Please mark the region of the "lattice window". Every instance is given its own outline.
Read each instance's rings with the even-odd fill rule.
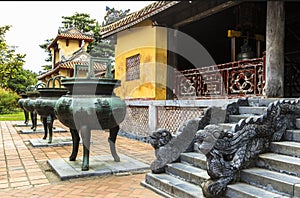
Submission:
[[[168,130],[173,133],[175,133],[180,126],[186,121],[190,119],[197,118],[202,116],[204,112],[204,108],[198,107],[178,107],[164,106],[162,107],[157,107],[158,109],[158,127],[167,129]]]
[[[135,80],[140,78],[140,54],[139,54],[126,58],[126,81],[128,81]]]
[[[126,115],[124,121],[120,124],[120,128],[124,131],[134,134],[142,136],[148,136],[149,134],[149,125],[148,127],[149,117],[148,108],[147,106],[143,107],[137,106],[127,106],[126,111]]]

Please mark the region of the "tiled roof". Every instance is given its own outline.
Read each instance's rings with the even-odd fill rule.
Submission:
[[[45,72],[38,76],[37,77],[38,80],[40,80],[46,77],[47,76],[48,76],[58,71],[59,71],[59,66],[49,71]]]
[[[58,35],[56,37],[48,47],[49,50],[55,43],[56,45],[57,40],[62,39],[68,39],[81,40],[85,40],[87,42],[92,42],[93,40],[93,36],[91,34],[83,33],[78,30],[75,28],[71,28],[69,29],[64,31],[60,30],[58,31]]]
[[[90,62],[84,61],[75,61],[73,62],[66,62],[59,65],[60,68],[69,69],[73,69],[75,64],[80,65],[87,65],[88,67],[89,63]],[[97,71],[105,71],[106,69],[106,65],[101,64],[97,62],[94,62],[94,70]]]
[[[106,26],[102,27],[100,31],[101,36],[104,38],[111,35],[123,30],[143,21],[156,14],[163,11],[176,4],[180,2],[181,1],[158,1],[149,5],[142,9],[131,14],[126,17]]]
[[[87,65],[88,67],[89,62],[87,61],[70,61],[68,62],[60,63],[58,66],[51,70],[45,73],[44,73],[37,77],[38,80],[40,80],[54,73],[59,71],[61,69],[67,69],[69,70],[74,69],[74,65]],[[94,69],[95,73],[106,71],[106,65],[100,64],[102,63],[94,62]]]

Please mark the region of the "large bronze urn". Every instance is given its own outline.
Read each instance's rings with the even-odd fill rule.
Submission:
[[[69,91],[65,88],[61,88],[61,83],[60,79],[64,76],[57,76],[49,79],[46,87],[40,88],[37,89],[40,94],[40,97],[36,99],[35,104],[35,110],[37,114],[41,116],[44,129],[44,135],[43,139],[46,139],[49,132],[49,136],[48,143],[52,143],[53,131],[53,123],[56,118],[54,111],[54,107],[58,98],[59,98],[63,95],[64,95]],[[56,87],[56,82],[58,82],[58,87]],[[49,86],[52,81],[52,87]]]
[[[54,110],[59,121],[69,128],[72,135],[73,145],[72,153],[70,157],[70,161],[75,161],[77,156],[79,143],[80,140],[79,133],[83,141],[83,155],[82,170],[84,171],[89,170],[89,160],[90,138],[92,129],[109,129],[110,135],[108,140],[114,161],[118,162],[120,159],[116,152],[115,145],[117,134],[119,130],[119,124],[124,120],[126,112],[126,103],[114,94],[114,88],[120,86],[120,81],[112,78],[110,74],[108,74],[110,68],[107,69],[106,77],[102,78],[96,78],[93,74],[93,66],[94,60],[91,58],[90,64],[87,77],[82,78],[78,77],[66,78],[61,80],[63,86],[69,90],[68,94],[61,97],[57,100]]]
[[[44,87],[46,86],[45,83],[39,83],[33,86],[30,86],[27,88],[26,95],[29,97],[24,100],[23,107],[26,111],[30,113],[32,122],[32,127],[30,128],[34,130],[32,131],[36,131],[37,123],[37,114],[35,110],[35,104],[36,100],[40,95],[40,93],[36,90],[40,87]]]

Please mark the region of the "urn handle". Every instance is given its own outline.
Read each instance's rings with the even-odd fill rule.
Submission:
[[[47,82],[47,88],[51,87],[50,86],[50,82],[52,82],[52,88],[55,88],[56,86],[55,81],[59,82],[58,83],[59,88],[61,88],[61,78],[65,78],[67,77],[60,75],[58,75],[54,77],[49,79]]]

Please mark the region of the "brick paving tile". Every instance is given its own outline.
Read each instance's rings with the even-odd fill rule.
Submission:
[[[15,198],[19,197],[42,198],[62,197],[79,198],[94,198],[98,197],[105,198],[111,198],[115,197],[122,198],[132,197],[141,198],[151,197],[155,198],[160,196],[154,192],[140,185],[140,182],[145,180],[145,174],[149,171],[142,171],[138,174],[120,174],[71,179],[62,182],[47,164],[47,160],[59,158],[68,158],[72,150],[72,145],[68,145],[56,147],[34,147],[30,144],[29,140],[33,138],[42,138],[44,133],[21,134],[19,130],[27,130],[31,127],[16,127],[13,125],[23,123],[23,121],[0,121],[0,198]],[[124,137],[118,136],[116,143],[117,152],[136,159],[149,165],[155,158],[153,148],[148,144],[129,139]],[[110,155],[109,146],[107,140],[109,133],[102,131],[92,130],[90,156],[99,155]],[[66,129],[67,133],[54,133],[52,137],[71,137],[69,129],[63,125],[56,119],[53,126]],[[79,146],[78,158],[82,158],[82,146]],[[42,130],[42,125],[37,127]]]
[[[23,181],[21,182],[10,182],[11,187],[16,188],[14,187],[18,187],[27,186],[31,184],[27,181]]]
[[[7,184],[7,177],[6,176],[4,177],[0,177],[0,184]]]
[[[35,180],[31,179],[30,182],[33,186],[34,185],[48,184],[49,183],[48,179],[44,178],[46,179],[33,179]]]
[[[21,177],[10,177],[9,181],[10,179],[10,182],[19,182],[26,181],[29,179],[25,176]]]
[[[0,189],[7,188],[9,187],[7,181],[5,182],[7,183],[1,183],[0,181]],[[1,195],[1,197],[2,197],[2,196]]]

